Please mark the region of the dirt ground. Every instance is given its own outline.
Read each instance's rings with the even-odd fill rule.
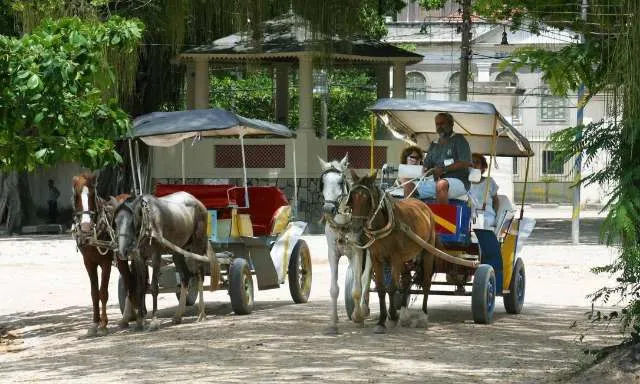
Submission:
[[[329,316],[329,275],[324,237],[307,236],[313,259],[313,284],[309,304],[293,304],[286,284],[275,290],[256,291],[254,312],[246,317],[232,314],[227,291],[205,292],[207,320],[197,324],[194,309],[188,309],[182,325],[171,325],[171,318],[178,304],[174,294],[162,294],[159,299],[161,327],[154,332],[118,329],[117,270],[112,270],[109,336],[85,338],[91,317],[88,277],[72,240],[66,236],[0,238],[0,382],[172,382],[183,381],[261,383],[306,382],[338,383],[347,382],[384,383],[396,382],[449,383],[521,383],[564,382],[570,374],[587,366],[591,358],[583,353],[584,348],[611,345],[620,342],[621,336],[616,325],[591,324],[584,315],[590,308],[590,301],[584,296],[614,279],[590,274],[589,268],[609,262],[613,256],[607,248],[593,244],[570,246],[534,238],[522,252],[527,274],[527,289],[523,314],[511,316],[504,311],[501,298],[497,298],[495,320],[491,325],[473,324],[469,297],[433,296],[429,298],[429,325],[427,329],[392,327],[385,336],[373,334],[378,301],[372,296],[372,316],[362,329],[347,321],[341,291],[339,300],[340,332],[337,336],[324,335]],[[422,295],[411,304],[416,315],[421,305]],[[342,287],[346,262],[343,258],[339,282]],[[540,222],[540,234],[546,227]]]

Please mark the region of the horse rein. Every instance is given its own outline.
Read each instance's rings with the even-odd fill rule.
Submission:
[[[374,194],[371,188],[363,185],[356,185],[351,190],[348,197],[349,202],[351,199],[351,193],[358,189],[364,190],[369,196],[369,202],[371,207],[367,216],[357,215],[352,215],[351,219],[367,220],[365,225],[363,227],[363,233],[370,239],[364,246],[353,242],[352,245],[361,249],[369,248],[375,241],[383,238],[391,234],[395,226],[395,220],[392,203],[389,199],[388,194],[378,189],[378,191],[383,193],[382,198],[380,198],[378,204],[373,203]],[[372,226],[375,218],[383,207],[384,207],[387,213],[387,224],[383,227],[379,229],[373,229]]]
[[[75,239],[77,248],[86,245],[94,246],[100,255],[105,255],[115,248],[115,232],[112,227],[106,213],[103,205],[99,204],[99,198],[94,191],[93,203],[94,207],[98,207],[96,211],[88,209],[78,210],[74,211],[74,224],[71,231],[72,235]],[[89,216],[90,231],[88,232],[81,230],[82,218],[85,214]],[[98,239],[101,234],[106,232],[111,241],[106,241]],[[74,188],[74,198],[78,197]]]

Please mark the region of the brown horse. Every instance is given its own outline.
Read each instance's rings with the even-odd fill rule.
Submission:
[[[106,310],[108,298],[108,289],[111,267],[114,260],[114,252],[111,244],[115,244],[115,233],[111,226],[114,208],[113,203],[104,200],[96,195],[96,176],[89,173],[83,173],[73,177],[72,186],[73,186],[74,222],[72,229],[72,234],[83,257],[84,264],[90,279],[92,301],[93,305],[93,324],[87,331],[87,336],[106,335],[108,320]],[[131,297],[131,275],[127,261],[117,259],[117,265],[123,280],[125,288]],[[130,305],[125,310],[120,326],[127,327],[131,314]],[[115,200],[120,202],[125,200],[129,195],[124,194],[116,197]],[[100,286],[98,282],[98,266],[101,270]]]
[[[351,239],[361,247],[369,249],[380,305],[380,315],[374,333],[385,333],[387,316],[394,321],[401,320],[401,325],[408,325],[409,319],[407,307],[411,282],[404,281],[400,285],[401,274],[407,276],[406,263],[413,261],[422,268],[416,268],[417,280],[421,283],[423,294],[422,317],[420,321],[425,327],[427,320],[427,301],[434,269],[435,257],[423,249],[408,233],[412,232],[431,245],[436,243],[435,225],[432,212],[426,204],[419,200],[411,198],[403,200],[397,200],[382,192],[375,184],[377,173],[359,178],[355,171],[351,170],[353,182],[347,205],[351,208]],[[402,295],[401,312],[399,317],[393,292],[401,285]],[[385,287],[384,264],[391,266],[391,278],[390,287]],[[390,308],[388,315],[385,300],[387,289],[389,293]]]

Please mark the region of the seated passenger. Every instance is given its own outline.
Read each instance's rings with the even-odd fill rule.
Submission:
[[[484,204],[484,228],[487,229],[495,226],[496,216],[495,208],[498,204],[497,194],[498,186],[492,177],[486,177],[482,176],[479,182],[472,182],[469,192],[474,204],[475,209],[482,209]],[[483,155],[475,153],[472,156],[473,167],[480,170],[481,174],[484,174],[488,167],[487,161]],[[486,197],[485,196],[485,191],[487,192]]]
[[[435,118],[436,131],[439,135],[438,141],[431,143],[424,161],[424,170],[433,169],[433,178],[426,179],[419,184],[417,190],[420,199],[435,198],[437,203],[446,204],[448,199],[466,195],[470,186],[468,178],[468,169],[471,165],[471,154],[469,144],[464,136],[453,132],[454,119],[450,113],[438,113]],[[414,187],[414,183],[408,183],[404,186],[405,196],[409,196]]]
[[[401,154],[400,159],[400,164],[407,165],[422,165],[423,163],[424,153],[420,147],[416,146],[411,146],[404,149]],[[400,197],[404,196],[403,190],[400,186],[405,183],[411,180],[411,178],[398,176],[394,183],[394,187],[398,187],[399,193],[394,193],[395,190],[392,191],[392,195]]]

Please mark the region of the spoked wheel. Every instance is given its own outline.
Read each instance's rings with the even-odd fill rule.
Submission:
[[[355,305],[353,298],[351,294],[353,288],[354,282],[354,277],[353,270],[349,264],[346,271],[344,289],[344,295],[345,307],[348,319],[351,320]]]
[[[312,266],[310,252],[307,243],[303,240],[298,240],[293,250],[289,261],[288,272],[289,289],[294,302],[297,303],[306,303],[308,300],[312,283]]]
[[[473,281],[472,296],[472,313],[474,322],[484,324],[492,323],[495,306],[496,284],[495,274],[492,266],[485,264],[481,264],[475,272]]]
[[[189,286],[186,298],[186,305],[189,306],[193,306],[195,303],[197,299],[198,295],[197,278],[195,277],[191,277],[189,281]],[[179,302],[180,296],[180,285],[178,285],[177,288],[176,292],[176,296]]]
[[[513,271],[509,287],[510,293],[503,295],[504,306],[507,313],[513,314],[517,314],[521,313],[523,306],[525,293],[526,283],[524,263],[521,258],[517,258]]]
[[[229,291],[232,308],[237,315],[243,315],[250,314],[253,308],[254,302],[253,281],[248,262],[243,258],[239,257],[234,259],[230,267],[229,276]]]

